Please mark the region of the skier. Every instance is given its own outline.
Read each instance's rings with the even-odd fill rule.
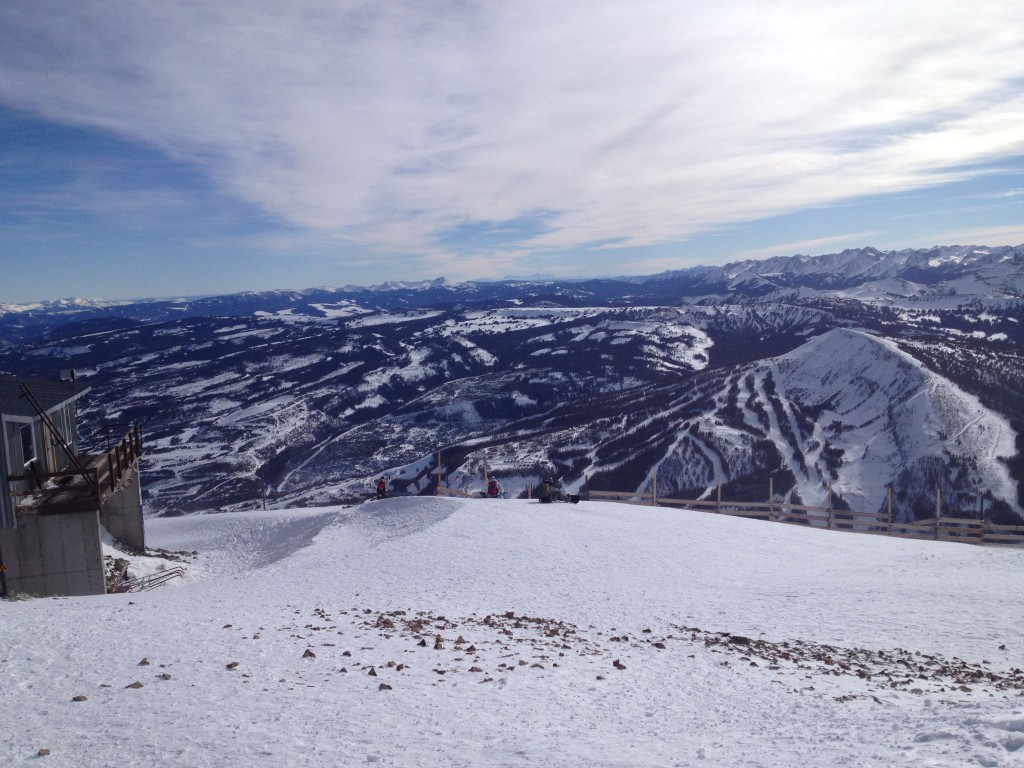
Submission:
[[[538,491],[538,498],[541,503],[549,503],[557,501],[572,503],[578,503],[581,498],[577,495],[568,495],[561,490],[550,477],[544,477]]]
[[[490,478],[486,491],[486,498],[498,498],[502,496],[504,492],[502,487],[495,478]]]
[[[383,499],[387,497],[387,481],[383,478],[379,478],[376,482],[376,499]]]

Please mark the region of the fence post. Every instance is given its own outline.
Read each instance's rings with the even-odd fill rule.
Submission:
[[[655,471],[652,477],[652,502],[653,506],[657,506],[658,503],[657,498],[657,472]]]
[[[832,497],[832,486],[831,481],[828,484],[828,498],[827,521],[827,529],[831,530],[833,521],[833,511],[832,506],[833,502]]]
[[[717,487],[716,510],[715,508],[716,514],[720,514],[722,487],[720,478],[717,482]]]
[[[892,487],[890,484],[887,489],[888,522],[888,526],[887,535],[892,535],[893,527],[892,491]]]
[[[438,456],[437,467],[437,486],[436,495],[441,495],[442,474],[441,463],[442,459],[441,455],[441,451],[442,450],[438,449],[437,456]]]
[[[941,515],[941,492],[938,486],[936,488],[936,502],[934,539],[939,540],[939,522]]]
[[[984,491],[979,496],[979,545],[983,545],[985,541],[986,523],[984,516]]]
[[[776,521],[774,501],[774,484],[773,477],[769,477],[769,521]]]

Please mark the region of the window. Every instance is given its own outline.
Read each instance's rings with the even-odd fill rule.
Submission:
[[[35,444],[32,424],[28,424],[21,427],[21,439],[23,460],[26,466],[36,458]]]

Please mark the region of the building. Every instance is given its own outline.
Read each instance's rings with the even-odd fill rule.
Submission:
[[[141,552],[145,549],[139,470],[141,444],[137,427],[133,427],[103,454],[80,455],[77,440],[77,403],[91,388],[75,381],[73,374],[67,380],[55,381],[0,376],[0,558],[8,594],[26,593],[35,596],[105,594],[107,588],[101,542],[104,530],[124,544]]]

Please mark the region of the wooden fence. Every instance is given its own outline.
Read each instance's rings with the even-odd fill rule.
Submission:
[[[826,529],[909,538],[992,545],[1012,545],[1024,543],[1024,525],[998,525],[974,518],[959,518],[942,516],[940,512],[934,518],[905,523],[893,522],[891,513],[870,513],[770,501],[762,502],[731,502],[720,498],[695,500],[659,497],[654,492],[625,492],[599,491],[590,489],[585,497],[590,500],[654,506],[668,506],[768,521],[811,526]]]

